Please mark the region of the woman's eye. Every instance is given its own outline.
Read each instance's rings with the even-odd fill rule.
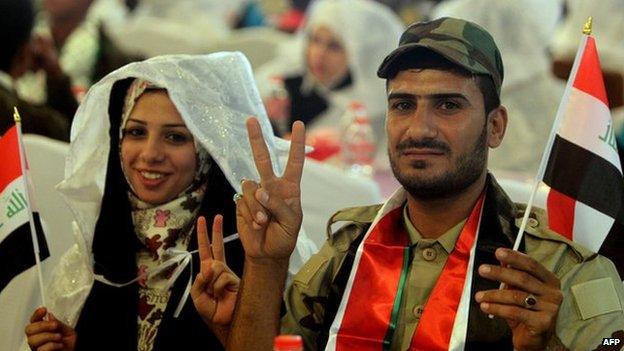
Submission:
[[[129,128],[125,128],[123,131],[123,136],[126,137],[126,136],[133,137],[140,137],[145,135],[145,131],[141,128],[131,127]]]
[[[331,41],[328,45],[328,49],[331,51],[335,52],[339,52],[343,51],[343,47],[340,43],[335,41]]]
[[[178,133],[171,133],[166,136],[166,138],[171,142],[179,144],[184,143],[190,140],[191,138],[184,134]]]

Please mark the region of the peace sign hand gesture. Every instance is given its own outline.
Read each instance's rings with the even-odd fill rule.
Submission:
[[[231,323],[240,281],[238,277],[232,272],[226,264],[224,251],[223,234],[223,219],[222,215],[215,215],[212,228],[213,238],[212,246],[209,240],[205,218],[201,215],[197,221],[197,232],[198,248],[200,259],[200,271],[197,275],[191,289],[191,296],[196,309],[206,324],[211,327],[219,327],[226,326]]]
[[[295,246],[302,220],[300,183],[302,174],[305,155],[304,135],[305,131],[303,123],[298,121],[293,124],[290,150],[285,172],[281,178],[274,174],[268,149],[263,138],[259,122],[254,118],[249,118],[246,124],[255,164],[260,176],[260,184],[249,180],[242,181],[242,197],[237,200],[237,225],[240,237],[244,247],[247,259],[253,262],[260,262],[267,259],[287,262]]]

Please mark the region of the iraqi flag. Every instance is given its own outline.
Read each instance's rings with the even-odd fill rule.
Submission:
[[[33,240],[30,228],[30,213],[31,209],[28,204],[29,195],[26,188],[20,160],[19,133],[17,125],[9,129],[0,139],[0,269],[0,295],[14,278],[36,264]],[[32,212],[34,224],[36,229],[41,260],[50,256],[38,213]]]
[[[584,35],[557,115],[555,127],[556,132],[544,174],[543,180],[550,188],[547,200],[547,209],[550,228],[569,239],[579,243],[611,259],[615,264],[621,277],[624,278],[624,256],[621,252],[624,247],[624,181],[619,157],[599,59],[594,38],[588,35]]]

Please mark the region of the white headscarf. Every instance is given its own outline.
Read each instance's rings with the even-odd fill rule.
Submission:
[[[253,160],[245,125],[246,119],[251,115],[258,117],[273,163],[273,169],[279,176],[283,171],[277,157],[288,149],[288,143],[273,136],[271,127],[254,82],[250,64],[243,54],[235,52],[196,56],[180,55],[158,57],[124,66],[108,75],[90,89],[78,110],[72,126],[70,148],[66,163],[65,178],[57,187],[64,196],[75,218],[75,230],[78,243],[66,253],[58,268],[49,291],[50,299],[49,307],[70,323],[74,324],[93,281],[91,246],[104,192],[108,157],[110,150],[110,122],[108,114],[110,96],[113,85],[118,81],[130,78],[148,80],[155,85],[166,89],[187,127],[197,141],[208,151],[236,192],[241,192],[240,180],[245,179],[259,179]],[[291,272],[299,268],[309,257],[314,246],[302,231],[299,237],[297,248],[291,257]]]
[[[287,43],[280,56],[259,70],[258,79],[260,84],[273,75],[304,74],[306,69],[305,56],[306,42],[311,30],[321,25],[330,29],[336,37],[340,38],[346,49],[348,65],[353,83],[347,88],[329,92],[327,97],[330,106],[329,110],[313,122],[310,127],[336,125],[336,119],[354,99],[364,103],[372,119],[383,123],[386,107],[385,81],[376,76],[377,69],[386,55],[396,48],[404,27],[399,18],[387,6],[373,1],[361,0],[318,0],[313,3],[308,11],[305,25],[299,32],[295,43]]]

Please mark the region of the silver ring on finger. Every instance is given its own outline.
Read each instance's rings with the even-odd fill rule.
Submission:
[[[238,203],[236,202],[241,199],[243,196],[243,195],[239,193],[235,193],[233,196],[233,199],[234,203]]]
[[[537,301],[536,297],[532,294],[528,294],[526,298],[524,300],[524,308],[532,310],[534,309],[537,303]]]

